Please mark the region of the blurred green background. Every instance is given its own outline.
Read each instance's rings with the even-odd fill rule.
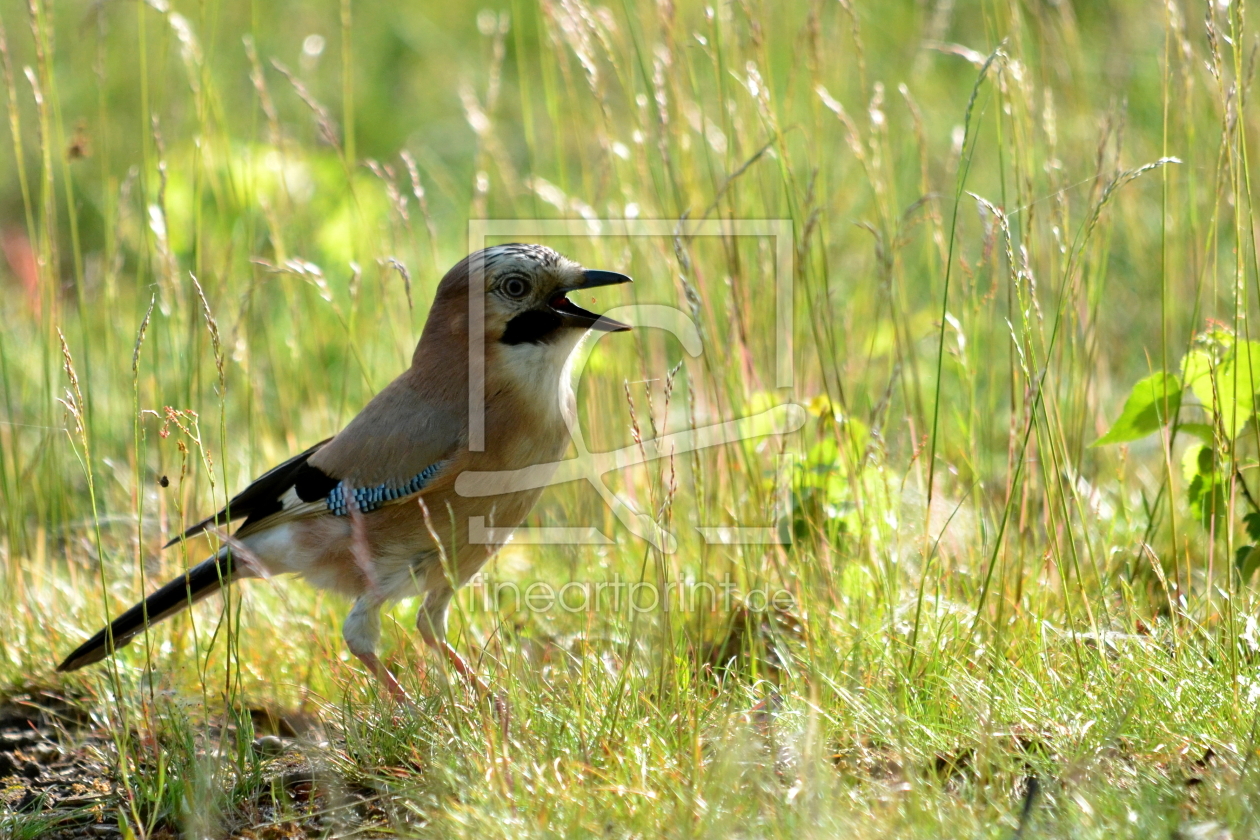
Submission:
[[[0,186],[12,341],[33,323],[31,301],[39,296],[44,329],[107,308],[118,339],[79,326],[94,376],[129,378],[125,360],[153,288],[163,289],[159,319],[192,296],[188,271],[199,277],[254,391],[271,401],[263,427],[305,441],[287,418],[325,396],[324,377],[341,383],[327,422],[333,425],[387,378],[418,330],[432,285],[467,249],[467,219],[596,216],[790,218],[796,223],[798,307],[815,321],[798,342],[802,399],[826,392],[854,416],[868,418],[889,391],[896,428],[884,440],[908,457],[933,411],[936,345],[964,113],[982,60],[1000,44],[1010,57],[978,92],[965,188],[1010,214],[1015,265],[1005,265],[993,216],[964,193],[958,205],[953,299],[947,305],[968,345],[941,385],[951,399],[940,442],[970,464],[977,477],[994,478],[1005,466],[1015,362],[1009,339],[1022,267],[1041,311],[1063,313],[1065,332],[1052,348],[1056,393],[1071,404],[1066,438],[1074,450],[1097,435],[1124,388],[1210,317],[1235,318],[1229,168],[1218,142],[1228,84],[1210,73],[1210,41],[1196,13],[1143,4],[801,3],[765,5],[518,3],[503,6],[203,3],[188,5],[114,3],[4,6],[11,116],[18,142],[5,144]],[[206,341],[190,309],[186,338],[154,353],[154,389],[141,402],[203,409]],[[355,261],[367,286],[398,284],[385,259],[406,265],[417,305],[407,317],[385,317],[347,300]],[[295,257],[322,267],[344,323],[335,330],[306,311],[301,286],[266,271]],[[1183,161],[1123,188],[1088,239],[1082,235],[1101,188],[1120,170],[1166,156]],[[23,361],[7,384],[15,414],[54,415],[47,375],[29,377]],[[704,292],[719,323],[733,317],[719,274],[751,296],[761,278],[737,262],[717,267]],[[642,292],[676,304],[684,297],[666,246],[637,268],[660,285]],[[287,342],[301,345],[301,359],[242,353]],[[428,206],[423,219],[401,152],[410,154]],[[96,420],[128,438],[129,422],[112,409]],[[355,343],[364,381],[345,373]],[[829,99],[845,107],[849,127],[826,107]],[[1002,357],[1006,375],[983,363]],[[110,389],[95,381],[89,399]]]

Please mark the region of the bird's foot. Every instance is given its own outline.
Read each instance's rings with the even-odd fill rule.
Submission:
[[[477,691],[479,697],[483,699],[490,699],[497,719],[501,728],[504,739],[508,737],[511,715],[511,708],[506,691],[491,691],[490,686],[482,680],[471,665],[447,642],[443,642],[442,646],[444,654],[450,664],[451,668],[471,683]]]
[[[474,669],[455,649],[449,642],[442,641],[441,646],[442,652],[453,670],[471,683],[481,697],[487,697],[490,693],[490,689],[487,683],[481,679]]]
[[[389,695],[398,703],[411,706],[412,701],[397,680],[374,653],[355,654],[384,686]]]

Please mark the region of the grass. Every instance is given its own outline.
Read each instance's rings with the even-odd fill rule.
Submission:
[[[108,793],[87,811],[125,836],[339,836],[1250,836],[1258,833],[1255,711],[1260,685],[1256,589],[1233,570],[1248,500],[1237,481],[1227,487],[1228,514],[1210,535],[1187,504],[1183,437],[1164,432],[1122,447],[1088,447],[1118,415],[1131,383],[1176,362],[1212,324],[1251,338],[1258,280],[1250,157],[1258,119],[1250,102],[1255,22],[1241,4],[820,3],[614,4],[515,1],[485,8],[236,2],[63,5],[0,2],[9,143],[1,144],[0,519],[0,685],[10,697],[64,701],[58,748],[99,761]],[[256,582],[154,629],[109,665],[58,677],[53,665],[106,617],[210,551],[200,542],[158,552],[165,539],[268,467],[336,430],[407,362],[441,273],[467,252],[470,219],[590,219],[589,233],[543,240],[588,265],[631,272],[634,289],[598,303],[667,303],[695,318],[705,351],[694,359],[666,332],[646,329],[599,343],[578,392],[586,443],[600,452],[794,401],[810,410],[802,431],[647,462],[604,479],[678,537],[671,554],[630,535],[584,482],[549,489],[530,523],[597,526],[616,540],[606,547],[509,545],[452,609],[451,637],[507,697],[509,720],[428,666],[405,603],[386,622],[384,657],[420,704],[396,709],[343,649],[338,626],[349,604],[294,583]],[[730,581],[734,599],[683,610],[601,601],[596,609],[538,611],[484,594],[496,583]],[[598,219],[791,220],[793,387],[776,388],[775,244],[765,237],[624,237]],[[22,784],[8,780],[0,835],[38,838],[83,818],[55,800],[18,810]],[[708,544],[696,526],[772,525],[788,545]],[[1238,444],[1243,482],[1256,483],[1253,433]],[[262,709],[294,730],[274,754]],[[754,592],[788,592],[790,607],[768,608]]]

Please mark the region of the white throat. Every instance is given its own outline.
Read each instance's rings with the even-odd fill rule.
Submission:
[[[574,352],[588,333],[571,330],[572,338],[566,334],[557,341],[541,343],[524,343],[502,347],[501,354],[504,376],[525,399],[539,418],[547,422],[562,422],[566,416],[572,418],[576,408],[572,380],[572,361],[578,355]]]

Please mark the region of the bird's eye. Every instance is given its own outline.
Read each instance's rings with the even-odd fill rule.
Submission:
[[[517,277],[512,277],[505,282],[502,287],[505,294],[512,298],[520,298],[525,296],[529,289],[528,285],[524,280]]]

